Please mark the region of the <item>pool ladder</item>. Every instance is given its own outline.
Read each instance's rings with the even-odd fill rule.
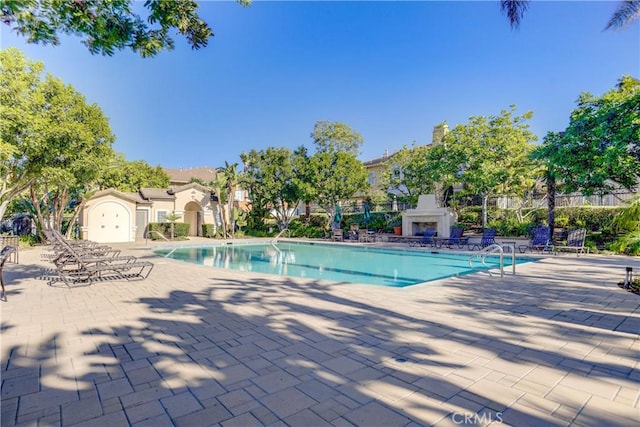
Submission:
[[[478,251],[470,256],[468,260],[469,267],[474,270],[480,271],[482,269],[474,267],[473,262],[477,257],[487,270],[490,276],[493,276],[491,269],[486,263],[486,257],[489,255],[499,254],[500,264],[500,277],[504,277],[504,245],[494,243]],[[516,273],[515,250],[515,246],[511,246],[512,268],[512,274],[515,275]]]
[[[290,230],[287,228],[285,228],[279,232],[270,242],[272,244],[276,243],[281,236],[286,232],[289,232],[289,237],[290,235]]]

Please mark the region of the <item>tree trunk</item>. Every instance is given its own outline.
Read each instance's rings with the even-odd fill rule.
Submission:
[[[311,209],[310,205],[310,201],[306,201],[305,204],[305,219],[306,225],[309,225],[310,221]]]
[[[68,226],[65,235],[67,239],[71,239],[72,238],[71,234],[73,230],[73,226],[76,222],[79,216],[79,215],[85,204],[85,200],[83,198],[82,201],[75,206]]]
[[[0,221],[3,218],[7,208],[10,201],[11,200],[5,200],[0,203]]]
[[[482,198],[482,223],[483,229],[487,227],[487,209],[488,199],[488,195],[483,195]]]
[[[48,230],[49,228],[45,221],[41,210],[39,201],[37,199],[34,188],[32,186],[30,189],[30,195],[31,199],[36,215],[37,220],[36,227],[39,230],[40,236],[39,235],[41,241],[47,241],[46,237],[43,232],[44,230]]]
[[[555,215],[556,181],[554,175],[549,175],[547,179],[547,191],[548,213],[548,223],[550,231],[550,235],[549,237],[552,241],[553,239],[555,224]]]

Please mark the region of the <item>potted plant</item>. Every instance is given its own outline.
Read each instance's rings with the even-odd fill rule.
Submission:
[[[402,217],[401,215],[397,215],[393,216],[387,213],[386,217],[388,226],[388,228],[392,229],[394,234],[397,235],[401,235],[402,233]]]

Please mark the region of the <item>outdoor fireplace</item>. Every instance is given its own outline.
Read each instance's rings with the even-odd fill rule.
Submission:
[[[435,195],[432,194],[428,195],[420,195],[416,209],[409,209],[403,215],[402,224],[403,236],[411,236],[417,233],[422,233],[428,228],[432,228],[436,229],[438,237],[448,238],[450,234],[450,227],[456,221],[455,214],[451,209],[437,207]]]

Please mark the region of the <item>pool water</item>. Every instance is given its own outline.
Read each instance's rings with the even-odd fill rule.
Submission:
[[[286,276],[331,280],[331,281],[402,287],[449,277],[467,274],[475,272],[483,265],[478,262],[474,263],[475,270],[469,267],[468,259],[470,255],[395,249],[313,243],[279,242],[275,244],[268,243],[195,246],[157,249],[154,253],[173,259],[221,268]],[[486,263],[489,268],[499,268],[499,257],[487,257]],[[504,261],[505,267],[511,265],[511,257],[506,255]],[[533,261],[529,259],[516,259],[516,263]]]

